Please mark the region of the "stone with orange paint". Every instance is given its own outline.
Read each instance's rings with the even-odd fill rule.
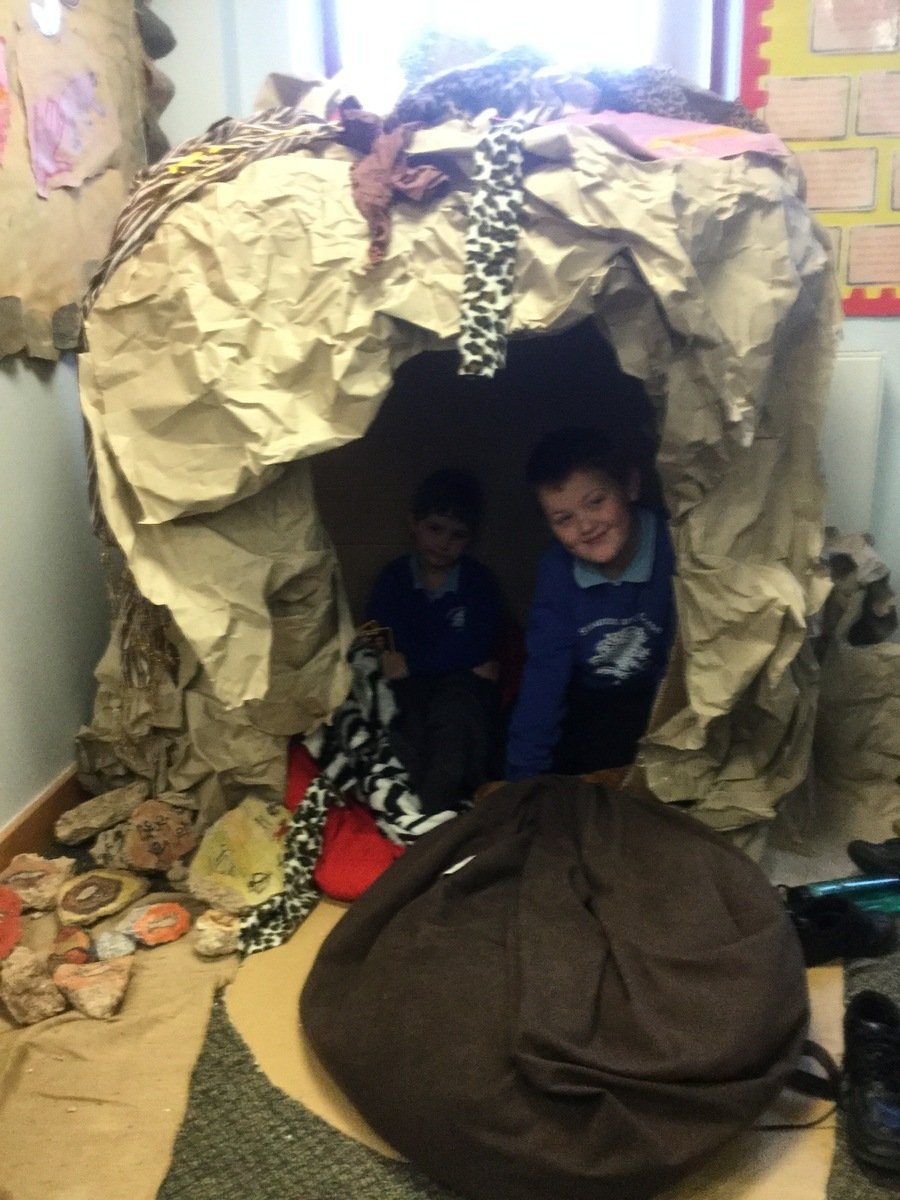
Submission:
[[[82,964],[93,961],[96,956],[90,936],[82,927],[74,925],[61,926],[57,932],[48,950],[47,959],[47,968],[52,973],[59,966],[65,964]]]
[[[129,983],[135,957],[130,955],[84,964],[63,964],[53,972],[53,982],[76,1010],[93,1019],[107,1019],[115,1014],[122,1002]]]
[[[183,905],[173,901],[164,901],[133,908],[117,927],[118,931],[127,935],[143,946],[151,947],[175,941],[185,935],[191,927],[191,915]]]
[[[21,900],[17,892],[12,888],[0,885],[0,960],[5,959],[13,950],[20,940],[22,934],[21,911]]]

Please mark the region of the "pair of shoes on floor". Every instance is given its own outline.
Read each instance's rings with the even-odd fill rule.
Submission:
[[[847,853],[852,862],[864,873],[900,877],[900,837],[894,837],[881,842],[870,842],[862,840],[851,841],[847,847]]]
[[[900,1008],[888,997],[877,991],[864,990],[852,997],[844,1013],[844,1053],[841,1104],[844,1110],[847,1141],[850,1152],[860,1163],[883,1172],[900,1173]]]
[[[817,966],[839,958],[875,957],[883,955],[895,948],[898,939],[895,919],[887,914],[865,911],[844,896],[834,895],[811,897],[805,895],[802,888],[784,889],[783,896],[786,907],[800,941],[805,964],[809,966]]]

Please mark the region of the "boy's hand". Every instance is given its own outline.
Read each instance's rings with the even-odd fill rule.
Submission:
[[[395,651],[385,651],[381,656],[381,669],[385,678],[392,680],[408,677],[409,673],[405,657],[402,653]]]
[[[489,660],[471,669],[474,675],[495,683],[499,677],[499,663],[494,660]]]

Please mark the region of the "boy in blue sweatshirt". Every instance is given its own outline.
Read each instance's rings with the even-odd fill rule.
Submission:
[[[502,616],[500,592],[489,569],[465,553],[477,529],[483,506],[480,488],[471,474],[446,468],[425,478],[413,497],[410,516],[412,552],[389,563],[377,578],[367,609],[367,618],[391,630],[394,648],[382,654],[382,670],[392,684],[399,711],[392,730],[398,754],[410,772],[412,785],[427,813],[459,808],[485,779],[489,759],[495,743],[498,698],[496,653]]]
[[[527,475],[556,541],[542,557],[527,632],[527,659],[507,741],[507,779],[517,780],[553,770],[570,775],[624,765],[634,760],[638,740],[645,732],[653,699],[666,668],[676,622],[671,583],[675,560],[664,515],[637,504],[641,483],[640,472],[599,430],[568,428],[555,431],[540,442],[529,460]]]

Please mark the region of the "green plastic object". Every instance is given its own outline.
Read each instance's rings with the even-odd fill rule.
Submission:
[[[878,911],[893,914],[900,914],[900,876],[851,876],[835,879],[815,882],[791,889],[790,892],[800,898],[811,898],[832,895],[841,895],[854,902],[859,908],[871,911]]]

